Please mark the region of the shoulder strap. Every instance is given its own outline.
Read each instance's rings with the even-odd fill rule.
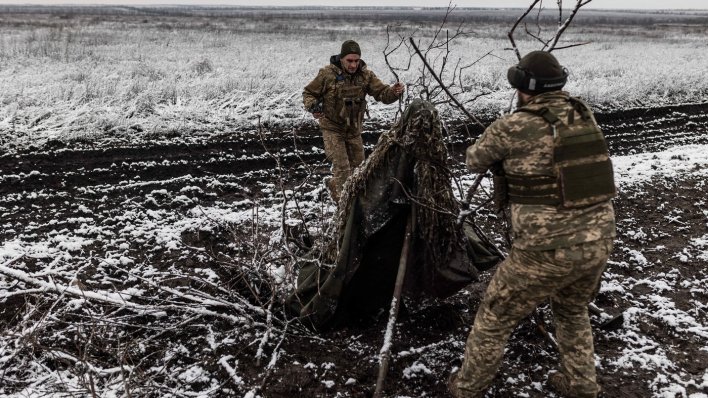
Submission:
[[[578,98],[573,97],[569,97],[569,100],[573,107],[581,116],[583,120],[591,120],[593,119],[591,111],[589,105],[582,100]]]
[[[521,107],[514,112],[523,112],[532,114],[541,117],[548,123],[552,125],[556,125],[556,124],[560,123],[560,119],[551,111],[546,107],[538,109],[532,109],[524,107]]]

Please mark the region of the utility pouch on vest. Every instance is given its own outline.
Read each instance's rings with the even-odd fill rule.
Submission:
[[[523,111],[541,116],[551,127],[553,134],[553,163],[556,174],[555,178],[546,176],[524,176],[510,181],[510,201],[517,203],[559,205],[565,208],[577,208],[584,207],[611,199],[617,195],[612,166],[604,136],[593,118],[588,106],[580,100],[569,98],[573,108],[569,113],[567,124],[560,120],[553,112],[546,108],[538,110],[520,109]],[[575,121],[573,109],[582,116],[580,121]]]
[[[568,208],[581,207],[611,199],[616,196],[616,188],[614,183],[612,163],[609,158],[603,161],[560,167],[558,168],[563,198],[563,206]]]
[[[341,106],[340,117],[345,120],[346,126],[354,126],[358,127],[363,120],[363,116],[366,106],[364,89],[363,86],[352,85],[342,87],[340,93]]]

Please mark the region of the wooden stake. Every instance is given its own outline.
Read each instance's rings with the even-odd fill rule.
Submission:
[[[397,276],[386,330],[382,347],[380,352],[379,369],[375,391],[373,397],[380,398],[381,396],[390,361],[390,347],[393,336],[395,323],[397,318],[398,312],[410,249],[411,241],[414,233],[415,215],[414,205],[408,215],[404,240],[400,258]]]

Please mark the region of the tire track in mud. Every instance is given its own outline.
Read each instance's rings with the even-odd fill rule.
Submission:
[[[119,146],[102,149],[62,147],[62,143],[54,144],[61,147],[40,150],[29,150],[10,155],[0,156],[0,172],[4,175],[33,174],[21,180],[22,189],[13,178],[3,180],[2,192],[11,192],[32,187],[70,185],[115,184],[138,177],[142,180],[167,179],[185,176],[200,177],[221,175],[235,177],[246,182],[271,174],[276,167],[276,156],[284,168],[297,169],[297,164],[314,164],[325,161],[321,138],[316,128],[312,125],[288,132],[265,132],[261,138],[255,131],[238,132],[235,138],[219,138],[188,143],[170,142]],[[708,142],[708,103],[703,103],[598,113],[596,117],[606,136],[612,154],[619,155],[658,151],[673,146]],[[453,154],[460,155],[471,140],[460,125],[452,128],[451,147]],[[366,146],[373,146],[378,138],[378,132],[387,128],[381,125],[376,132],[364,132]],[[482,131],[478,126],[468,126],[471,136],[476,138]],[[38,173],[46,177],[32,178]]]
[[[647,108],[639,108],[600,113],[594,114],[606,138],[612,155],[624,155],[660,151],[673,146],[708,143],[708,138],[705,134],[708,130],[708,103],[699,103]],[[464,142],[453,140],[453,152],[462,153],[470,141]],[[481,128],[475,125],[468,125],[471,134],[476,137],[483,132]],[[493,120],[484,120],[488,125]]]
[[[214,138],[172,138],[158,142],[115,146],[101,149],[89,147],[69,148],[66,144],[55,142],[42,149],[37,148],[0,156],[0,214],[11,232],[17,226],[36,221],[49,221],[59,213],[72,213],[66,203],[75,198],[88,203],[99,200],[111,202],[118,208],[127,200],[143,203],[152,192],[168,190],[176,197],[189,186],[191,199],[205,202],[218,201],[231,202],[274,195],[276,175],[280,172],[287,184],[297,184],[310,173],[319,176],[327,172],[321,138],[315,126],[311,125],[287,132],[263,132],[248,131]],[[611,153],[618,155],[657,151],[671,146],[708,143],[708,103],[702,103],[600,113],[596,116],[607,138]],[[464,150],[471,140],[463,127],[452,127],[451,144],[452,159],[461,167]],[[378,138],[378,133],[387,127],[380,126],[364,134],[366,145],[373,146]],[[481,127],[468,126],[470,136],[481,134]]]
[[[660,151],[675,146],[693,144],[704,144],[708,142],[708,103],[702,103],[643,109],[635,109],[624,111],[597,115],[597,119],[607,138],[611,154],[622,155]]]

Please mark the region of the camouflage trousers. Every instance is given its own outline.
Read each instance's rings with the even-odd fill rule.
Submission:
[[[365,157],[362,137],[360,131],[348,132],[336,132],[326,129],[322,129],[325,152],[327,159],[331,161],[333,177],[327,181],[327,185],[333,200],[338,203],[343,185],[356,167],[363,162]]]
[[[481,397],[492,382],[501,362],[507,340],[519,321],[525,318],[543,301],[550,298],[561,362],[560,371],[568,377],[571,391],[578,397],[596,397],[599,390],[596,380],[593,339],[587,306],[597,293],[600,280],[613,245],[610,238],[546,251],[531,251],[512,249],[511,255],[501,264],[489,284],[483,301],[477,313],[472,330],[467,340],[464,361],[458,374],[456,384],[463,397]]]

